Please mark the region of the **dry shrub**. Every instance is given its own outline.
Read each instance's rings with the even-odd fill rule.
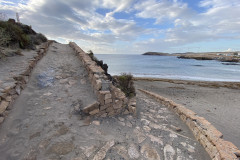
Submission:
[[[131,74],[123,73],[119,76],[115,76],[116,84],[116,86],[122,90],[125,94],[128,97],[132,97],[136,95],[136,93],[133,81],[133,76]]]
[[[10,35],[8,34],[4,28],[0,28],[0,46],[7,46],[9,43],[11,39]]]

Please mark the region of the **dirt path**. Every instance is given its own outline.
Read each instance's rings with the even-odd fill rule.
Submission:
[[[73,50],[67,45],[62,45],[54,43],[50,48],[47,55],[40,61],[34,70],[27,86],[15,103],[13,109],[1,127],[0,131],[1,143],[0,150],[2,159],[20,159],[27,155],[32,149],[36,149],[41,142],[48,141],[53,143],[58,141],[50,137],[54,134],[56,138],[62,133],[55,132],[61,127],[65,127],[65,124],[71,125],[72,122],[68,121],[74,113],[74,108],[78,105],[85,106],[97,99],[94,96],[89,83],[87,83],[87,73],[84,69],[79,60],[78,57],[73,54]],[[66,126],[64,129],[59,132],[65,132],[68,130]],[[77,115],[73,117],[78,124]]]
[[[38,63],[31,76],[27,86],[16,101],[9,115],[0,127],[0,150],[1,160],[18,160],[22,159],[35,160],[44,160],[48,159],[55,160],[79,160],[92,159],[96,160],[109,159],[123,160],[134,159],[176,159],[180,160],[187,159],[209,159],[208,155],[196,140],[188,129],[186,125],[181,122],[179,118],[166,108],[154,100],[141,93],[137,94],[137,104],[139,109],[137,118],[127,115],[111,118],[102,118],[96,119],[92,122],[89,118],[83,119],[75,110],[76,107],[86,106],[96,100],[87,78],[87,74],[80,61],[68,45],[53,43],[45,57]]]

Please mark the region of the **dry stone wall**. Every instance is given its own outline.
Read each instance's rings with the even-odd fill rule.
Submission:
[[[75,51],[79,56],[80,59],[88,72],[88,76],[98,100],[98,102],[96,102],[84,108],[83,111],[84,112],[88,114],[100,117],[113,116],[120,114],[130,114],[128,113],[136,114],[136,99],[135,97],[130,99],[128,99],[125,95],[119,88],[115,87],[105,74],[104,70],[93,61],[90,56],[83,51],[76,43],[72,42],[68,43]]]
[[[39,48],[36,56],[28,62],[28,67],[21,73],[17,76],[13,77],[14,81],[10,82],[12,83],[6,83],[9,85],[5,86],[0,86],[0,125],[4,120],[4,119],[7,115],[6,109],[7,110],[13,104],[15,99],[20,95],[21,91],[25,88],[26,84],[27,83],[31,72],[37,63],[46,53],[50,44],[52,43],[52,41],[48,41],[48,42],[42,44]]]
[[[139,90],[155,98],[161,102],[159,103],[165,104],[163,105],[167,106],[177,114],[188,126],[193,133],[196,138],[202,145],[208,153],[213,160],[239,160],[240,156],[240,150],[232,143],[223,139],[223,136],[221,132],[216,129],[213,125],[204,118],[199,116],[194,112],[186,108],[185,107],[157,94],[144,90],[140,89]]]

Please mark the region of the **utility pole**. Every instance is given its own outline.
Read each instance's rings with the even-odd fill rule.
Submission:
[[[16,19],[19,24],[20,22],[19,15],[20,14],[16,13]]]

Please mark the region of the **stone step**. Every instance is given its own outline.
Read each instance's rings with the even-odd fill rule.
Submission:
[[[92,103],[83,108],[82,111],[87,114],[93,115],[98,113],[100,111],[99,108],[100,103],[96,101]]]

